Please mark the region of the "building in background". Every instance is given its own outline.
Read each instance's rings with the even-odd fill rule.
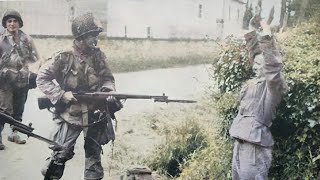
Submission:
[[[100,19],[109,37],[137,38],[158,38],[162,39],[175,38],[198,39],[212,39],[221,38],[229,34],[241,34],[242,20],[247,1],[255,6],[258,0],[161,0],[83,0],[34,0],[14,1],[0,1],[0,13],[8,8],[17,10],[22,13],[23,18],[26,23],[23,30],[32,35],[59,36],[71,36],[71,20],[78,15],[90,11],[94,13],[96,17]],[[277,0],[263,0],[262,5],[265,12],[269,11],[274,4],[275,8],[275,18],[274,22],[279,22],[281,6],[281,1]]]
[[[18,1],[12,0],[8,1],[2,0],[0,3],[0,13],[2,14],[7,9],[14,9],[18,10],[21,14],[23,19],[26,23],[22,29],[29,34],[32,35],[67,36],[71,36],[71,22],[74,17],[80,14],[88,12],[93,12],[101,20],[106,29],[107,20],[107,13],[106,9],[107,5],[107,1],[105,0],[44,0],[24,0]]]
[[[230,34],[236,34],[241,33],[242,21],[246,6],[247,0],[160,0],[108,0],[108,35],[116,37],[142,37],[146,38],[150,36],[154,38],[194,38],[198,39],[207,38],[220,38]],[[262,5],[264,11],[269,12],[272,6],[275,6],[275,18],[274,22],[279,22],[281,6],[281,1],[277,0],[263,0]],[[258,0],[248,0],[253,7],[257,5]]]

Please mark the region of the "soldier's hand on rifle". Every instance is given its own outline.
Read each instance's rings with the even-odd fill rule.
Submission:
[[[116,102],[118,100],[113,96],[108,96],[106,99],[107,102],[112,103]],[[102,87],[101,90],[101,92],[106,92],[110,93],[115,92],[113,90],[107,87]]]
[[[74,102],[78,100],[74,97],[72,92],[70,91],[68,91],[64,93],[61,99],[64,103]]]
[[[106,99],[107,102],[112,103],[116,102],[118,100],[113,96],[108,96]],[[110,91],[110,93],[114,92],[115,91]]]

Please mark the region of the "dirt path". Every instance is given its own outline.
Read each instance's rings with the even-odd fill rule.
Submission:
[[[151,153],[154,146],[160,142],[161,138],[151,129],[148,120],[143,118],[143,114],[161,110],[163,111],[193,105],[166,104],[154,103],[150,100],[127,100],[124,109],[117,113],[118,121],[115,144],[113,148],[113,157],[111,157],[111,144],[105,145],[103,148],[104,153],[102,157],[105,170],[105,179],[119,179],[120,174],[123,174],[128,167],[142,159]],[[138,94],[144,94],[161,95],[165,92],[170,98],[180,98],[191,99],[199,97],[205,90],[209,82],[207,70],[209,65],[200,65],[181,68],[162,69],[120,74],[115,74],[118,92]],[[43,178],[39,171],[43,165],[44,161],[51,151],[47,148],[47,144],[32,138],[28,139],[27,145],[16,145],[6,141],[6,133],[8,133],[8,125],[4,133],[4,142],[7,148],[5,151],[0,151],[0,180],[39,180]],[[36,98],[42,94],[36,89],[31,91],[28,99],[24,116],[24,120],[31,122],[36,129],[35,133],[45,136],[50,132],[51,118],[51,114],[46,111],[38,111]],[[66,163],[66,169],[62,180],[66,180],[83,179],[84,158],[83,141],[82,134],[76,143],[74,158]]]

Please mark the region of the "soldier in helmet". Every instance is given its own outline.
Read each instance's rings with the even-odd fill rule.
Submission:
[[[110,129],[111,116],[105,103],[82,101],[73,97],[73,92],[78,92],[115,91],[115,81],[106,61],[106,56],[100,49],[96,47],[99,33],[103,31],[99,21],[95,19],[91,12],[83,15],[76,17],[72,23],[72,32],[74,37],[73,48],[69,51],[61,51],[55,54],[40,70],[36,81],[39,88],[51,101],[55,105],[54,118],[55,126],[52,135],[52,139],[58,143],[64,146],[64,149],[54,150],[51,157],[47,159],[46,166],[43,168],[42,173],[46,179],[60,179],[63,174],[65,162],[73,158],[75,143],[82,130],[84,134],[85,164],[84,179],[97,180],[104,178],[104,172],[101,163],[101,145],[107,144],[110,140],[114,140],[114,134],[112,124]],[[111,97],[107,99],[111,105],[115,105],[118,101]],[[117,104],[117,107],[121,108],[121,104]],[[99,121],[106,118],[108,121]]]
[[[29,36],[19,29],[23,26],[23,22],[20,13],[14,10],[7,10],[4,14],[2,20],[2,25],[4,29],[0,34],[0,84],[1,82],[0,91],[0,110],[11,115],[17,120],[22,121],[22,115],[24,111],[24,106],[27,98],[28,90],[36,87],[35,78],[36,80],[36,74],[30,71],[33,69],[31,67],[38,64],[39,57],[34,44],[30,36]],[[13,131],[8,137],[8,140],[19,144],[24,144],[27,142],[21,139],[17,131]],[[2,142],[2,138],[1,133],[4,126],[0,120],[0,150],[6,149]],[[36,72],[37,68],[33,70]]]

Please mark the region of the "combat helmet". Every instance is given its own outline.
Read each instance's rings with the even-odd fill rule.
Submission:
[[[7,10],[3,15],[2,21],[2,25],[5,29],[6,27],[6,21],[10,18],[14,18],[18,20],[20,29],[22,26],[23,28],[23,23],[20,13],[18,11],[10,9],[11,10]]]
[[[71,30],[72,28],[72,33],[75,39],[78,39],[89,33],[96,33],[98,34],[103,31],[102,25],[101,25],[100,21],[95,18],[92,13],[87,13],[77,17],[73,20]]]

